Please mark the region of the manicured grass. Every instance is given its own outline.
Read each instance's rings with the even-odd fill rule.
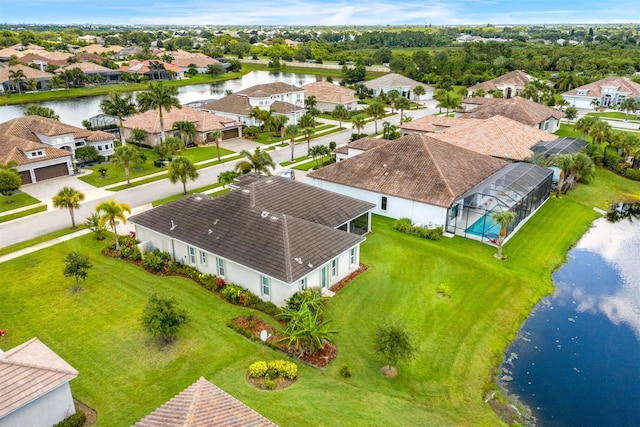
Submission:
[[[24,192],[20,192],[9,197],[0,195],[0,213],[9,211],[31,205],[36,204],[41,201]],[[7,199],[11,201],[10,203],[7,203]]]
[[[174,195],[152,202],[153,207],[168,203],[182,198],[187,196],[179,192],[179,194]],[[187,195],[192,194],[205,192],[212,189],[221,187],[223,185],[219,183],[215,183],[210,185],[187,191]]]
[[[36,245],[40,243],[48,241],[53,240],[59,237],[74,233],[75,232],[87,228],[86,224],[78,224],[75,230],[68,228],[47,234],[36,238],[11,245],[0,249],[0,256],[15,252],[20,250],[26,248]]]
[[[224,326],[229,319],[252,311],[229,305],[185,278],[154,276],[125,262],[100,255],[104,242],[97,242],[90,234],[3,264],[3,296],[0,300],[0,310],[6,335],[1,343],[3,351],[37,336],[81,372],[70,384],[74,395],[98,411],[97,426],[131,425],[202,376],[282,426],[441,425],[490,426],[501,424],[483,399],[484,391],[491,387],[490,372],[501,360],[504,349],[513,338],[521,321],[541,296],[552,291],[551,272],[563,262],[568,251],[597,215],[591,207],[601,204],[602,194],[614,200],[629,195],[640,196],[640,185],[599,168],[597,180],[558,199],[552,197],[526,225],[505,245],[506,261],[494,259],[495,248],[459,237],[433,242],[398,233],[392,228],[393,220],[374,216],[373,229],[361,247],[361,261],[371,267],[329,300],[325,317],[333,320],[339,357],[323,372],[298,363],[301,378],[289,389],[272,392],[257,391],[245,381],[246,367],[255,360],[282,358],[282,354],[247,340]],[[175,297],[189,311],[192,321],[184,329],[175,345],[160,352],[140,330],[139,318],[149,293],[155,290]],[[402,319],[415,337],[419,353],[414,361],[398,364],[399,377],[385,380],[378,371],[384,363],[372,354],[371,337],[377,324],[389,315]],[[62,277],[63,257],[73,249],[88,254],[94,265],[80,293],[70,294],[73,279]],[[341,364],[350,363],[354,376],[346,380],[339,376]],[[439,298],[437,291],[445,288],[450,298]]]
[[[215,144],[211,143],[210,145],[204,146],[200,146],[183,150],[177,155],[185,157],[196,163],[201,162],[207,160],[217,159],[218,156],[217,151]],[[235,153],[229,149],[220,148],[220,155],[223,156]]]
[[[561,138],[564,137],[582,139],[582,132],[574,130],[574,124],[561,124],[559,129],[554,134]],[[587,135],[584,140],[591,143],[591,137]]]
[[[124,167],[115,165],[110,163],[102,163],[92,166],[86,167],[86,169],[90,169],[94,172],[84,176],[80,176],[79,179],[96,187],[101,187],[121,182],[126,180]],[[159,158],[158,154],[153,150],[147,149],[140,149],[146,157],[145,163],[129,169],[131,179],[159,172],[163,170],[153,165],[154,161]],[[103,177],[99,171],[101,167],[107,168],[106,175]]]
[[[281,162],[280,165],[284,167],[288,166],[292,164],[300,162],[309,158],[306,156],[302,156],[297,158],[293,160],[295,161],[289,161]]]
[[[0,223],[9,221],[31,215],[36,213],[43,212],[47,210],[47,205],[43,205],[15,213],[0,216]]]
[[[313,159],[306,162],[300,164],[293,167],[293,169],[304,171],[307,171],[314,168],[317,164],[316,160]],[[329,156],[324,156],[322,165],[323,164],[331,159]]]
[[[630,121],[637,121],[638,116],[636,114],[632,113],[627,114],[623,112],[592,112],[586,114],[589,115],[604,118],[619,119],[623,120],[627,119]]]

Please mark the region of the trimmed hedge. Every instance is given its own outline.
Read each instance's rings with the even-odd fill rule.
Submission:
[[[432,229],[428,229],[420,226],[414,226],[409,218],[401,218],[395,222],[394,229],[404,233],[423,238],[436,241],[440,239],[443,235],[443,226],[436,227]]]
[[[77,411],[76,413],[66,418],[62,421],[54,425],[54,427],[82,427],[86,421],[86,417],[85,413],[81,411]]]

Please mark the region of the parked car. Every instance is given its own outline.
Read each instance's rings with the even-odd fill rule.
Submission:
[[[280,172],[280,176],[281,176],[288,179],[295,180],[295,175],[294,170],[290,169],[285,169]]]

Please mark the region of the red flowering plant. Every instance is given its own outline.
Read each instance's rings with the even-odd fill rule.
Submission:
[[[226,284],[225,279],[221,277],[217,277],[216,281],[218,288],[221,288],[225,286]]]

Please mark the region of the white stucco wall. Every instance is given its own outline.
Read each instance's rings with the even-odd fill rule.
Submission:
[[[69,416],[75,413],[75,409],[69,385],[70,384],[66,383],[46,394],[0,419],[0,426],[5,427],[51,427]]]
[[[296,279],[290,284],[270,277],[270,295],[264,295],[262,291],[262,273],[227,259],[222,258],[224,263],[224,278],[226,282],[237,284],[247,289],[264,300],[268,300],[279,306],[284,305],[286,299],[301,289],[300,280]],[[157,248],[170,254],[178,261],[198,268],[201,272],[218,276],[218,256],[209,252],[205,252],[206,263],[202,262],[202,251],[195,247],[195,263],[189,255],[188,245],[183,242],[169,238],[139,225],[135,223],[135,228],[137,239],[142,242],[148,242],[152,248]],[[336,258],[338,263],[338,274],[334,278],[331,274],[331,262],[321,265],[314,265],[309,268],[309,273],[305,275],[307,288],[312,287],[321,287],[321,269],[327,266],[327,284],[326,289],[338,282],[349,274],[358,269],[360,252],[359,244],[356,248],[356,258],[355,263],[351,264],[350,249],[342,253]]]
[[[595,97],[585,96],[561,95],[571,105],[577,108],[582,109],[594,109],[591,103],[594,98]]]
[[[384,216],[396,219],[405,218],[410,218],[413,223],[418,223],[427,226],[431,223],[434,226],[440,225],[444,226],[446,222],[447,209],[398,197],[388,195],[384,195],[370,191],[342,185],[321,180],[315,178],[311,178],[311,184],[317,187],[321,188],[368,202],[374,203],[376,206],[372,212]],[[387,210],[382,210],[382,196],[387,197]]]

